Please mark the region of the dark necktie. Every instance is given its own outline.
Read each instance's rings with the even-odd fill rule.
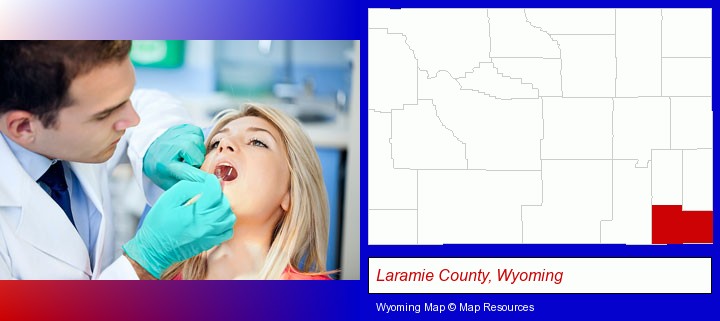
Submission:
[[[74,222],[70,202],[70,197],[67,184],[64,175],[63,165],[61,161],[56,161],[42,176],[37,182],[42,182],[49,187],[51,198],[60,206],[67,216],[74,227]]]

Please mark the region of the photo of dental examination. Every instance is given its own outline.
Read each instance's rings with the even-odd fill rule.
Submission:
[[[158,40],[114,41],[0,41],[0,264],[0,279],[35,280],[359,280],[359,41],[252,40],[232,41]]]

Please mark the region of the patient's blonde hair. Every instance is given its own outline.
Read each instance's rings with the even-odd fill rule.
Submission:
[[[246,104],[238,110],[227,110],[215,116],[215,125],[206,143],[221,129],[230,122],[242,117],[253,116],[261,118],[269,122],[278,129],[285,143],[290,173],[290,204],[288,210],[278,221],[272,236],[272,242],[263,267],[259,273],[259,279],[280,279],[284,271],[289,265],[302,273],[315,274],[326,274],[326,257],[328,238],[328,200],[319,159],[312,142],[295,119],[276,109],[256,104]],[[182,273],[182,279],[205,279],[207,275],[207,251],[180,263],[174,264],[163,273],[161,279],[171,279]]]

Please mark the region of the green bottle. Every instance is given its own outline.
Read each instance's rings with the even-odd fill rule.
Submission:
[[[185,40],[135,40],[133,43],[130,55],[131,60],[135,66],[166,68],[176,68],[182,66],[184,61],[185,44]]]

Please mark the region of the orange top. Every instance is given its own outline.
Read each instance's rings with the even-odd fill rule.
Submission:
[[[306,274],[298,271],[290,265],[287,266],[280,279],[287,280],[333,280],[328,275],[324,274]]]

